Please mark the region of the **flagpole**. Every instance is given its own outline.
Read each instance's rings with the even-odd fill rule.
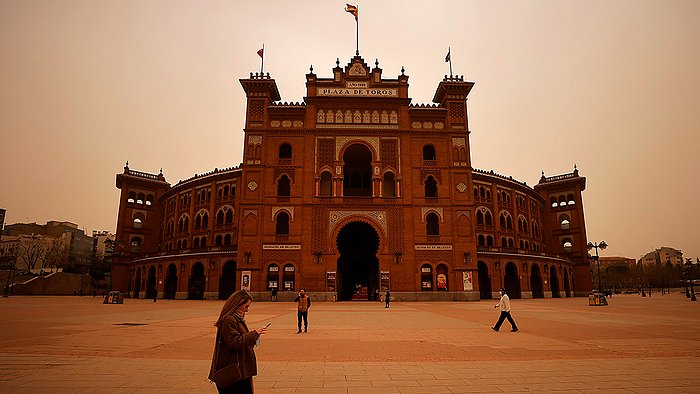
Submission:
[[[356,55],[359,56],[359,17],[360,16],[356,17]],[[358,9],[358,15],[359,13],[359,7]]]
[[[264,42],[262,48],[261,65],[261,69],[260,73],[261,75],[263,74],[264,58],[265,53],[264,48]]]
[[[452,70],[451,53],[451,48],[448,47],[448,54],[450,54],[449,59],[450,76],[452,76],[453,75]]]

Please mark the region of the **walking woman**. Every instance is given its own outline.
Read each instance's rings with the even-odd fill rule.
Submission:
[[[255,354],[253,348],[259,337],[267,332],[267,326],[250,332],[245,321],[245,316],[253,299],[246,290],[239,290],[232,294],[225,303],[218,320],[214,325],[217,327],[216,343],[210,371],[209,379],[215,383],[219,393],[253,393],[253,386],[252,377],[258,374]]]

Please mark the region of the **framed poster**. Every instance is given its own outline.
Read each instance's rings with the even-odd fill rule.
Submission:
[[[248,291],[250,291],[251,283],[251,271],[242,271],[241,288],[242,289]]]

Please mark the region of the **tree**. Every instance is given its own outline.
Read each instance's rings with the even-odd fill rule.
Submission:
[[[46,262],[45,267],[48,267],[51,271],[55,268],[63,267],[67,261],[68,255],[68,250],[62,238],[52,240],[52,241],[48,249],[46,257]]]
[[[17,253],[18,260],[23,261],[26,265],[28,270],[34,269],[39,262],[44,263],[48,250],[47,242],[40,235],[31,234],[27,235],[20,235],[19,238]]]

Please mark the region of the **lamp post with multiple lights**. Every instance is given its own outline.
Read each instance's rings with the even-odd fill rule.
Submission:
[[[597,268],[598,274],[597,272],[598,280],[598,292],[602,292],[601,282],[600,269],[598,249],[605,250],[608,246],[605,241],[601,241],[600,243],[590,242],[588,242],[587,247],[588,250],[595,249],[595,259],[597,264]]]

